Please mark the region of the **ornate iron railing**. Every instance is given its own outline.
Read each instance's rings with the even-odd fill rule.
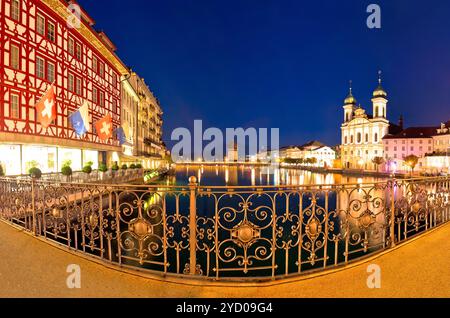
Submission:
[[[110,263],[164,275],[187,275],[220,280],[239,279],[274,279],[338,266],[383,250],[449,221],[450,217],[450,178],[430,178],[403,180],[390,180],[378,183],[364,184],[299,186],[233,186],[199,186],[192,176],[186,186],[150,186],[66,183],[2,178],[0,182],[0,217],[39,236]]]

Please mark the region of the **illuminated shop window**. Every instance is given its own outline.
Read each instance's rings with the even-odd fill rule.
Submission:
[[[73,171],[80,171],[82,168],[82,156],[81,151],[80,149],[64,148],[58,148],[58,165],[60,170],[63,165],[63,164],[68,162],[69,161],[70,161],[70,165]]]
[[[21,175],[20,152],[20,145],[0,145],[0,164],[3,168],[6,175]]]
[[[49,173],[57,171],[56,161],[57,153],[56,147],[39,146],[27,145],[22,145],[22,171],[26,174],[31,167],[36,167],[40,169],[44,173]]]
[[[85,165],[89,162],[91,162],[93,163],[92,168],[94,169],[98,169],[98,158],[99,156],[98,151],[88,150],[83,150],[83,165]]]

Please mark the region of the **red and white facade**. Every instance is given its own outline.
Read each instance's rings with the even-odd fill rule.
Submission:
[[[93,22],[83,10],[79,27],[72,28],[67,22],[69,18],[73,17],[67,7],[71,2],[60,0],[0,0],[0,152],[0,162],[6,169],[7,174],[18,174],[27,172],[28,159],[36,161],[43,172],[58,172],[63,160],[71,160],[74,170],[79,170],[86,161],[94,161],[94,166],[100,161],[111,161],[112,153],[121,151],[118,141],[113,138],[104,141],[100,140],[93,129],[80,139],[71,126],[67,116],[76,111],[86,100],[89,105],[90,126],[107,114],[112,116],[113,130],[120,125],[121,105],[121,77],[129,72],[114,52],[115,48],[104,33],[98,33],[92,28]],[[37,120],[35,105],[53,82],[54,83],[57,105],[56,120],[47,128],[43,128]]]

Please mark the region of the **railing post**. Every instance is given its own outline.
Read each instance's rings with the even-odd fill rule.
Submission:
[[[390,242],[391,240],[390,248],[395,247],[395,189],[396,179],[394,178],[390,181],[392,181],[391,194],[391,199],[390,206],[391,204],[390,226]]]
[[[197,180],[195,176],[191,176],[189,179],[190,199],[189,222],[189,231],[190,235],[189,239],[190,253],[190,266],[189,264],[190,275],[196,275],[196,247],[197,243],[196,234],[196,198],[197,184]]]
[[[35,207],[36,209],[35,202],[35,180],[32,176],[31,181],[31,196],[32,214],[32,230],[34,235],[37,235],[36,225],[36,212]]]

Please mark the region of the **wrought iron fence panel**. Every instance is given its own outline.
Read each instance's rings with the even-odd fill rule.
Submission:
[[[216,279],[274,279],[337,266],[393,246],[414,236],[434,228],[450,220],[450,178],[430,178],[406,180],[391,180],[371,184],[321,185],[308,186],[216,187],[199,186],[192,176],[188,185],[182,186],[76,183],[15,178],[0,178],[0,218],[34,234],[78,252],[121,266],[166,275],[188,275]]]

